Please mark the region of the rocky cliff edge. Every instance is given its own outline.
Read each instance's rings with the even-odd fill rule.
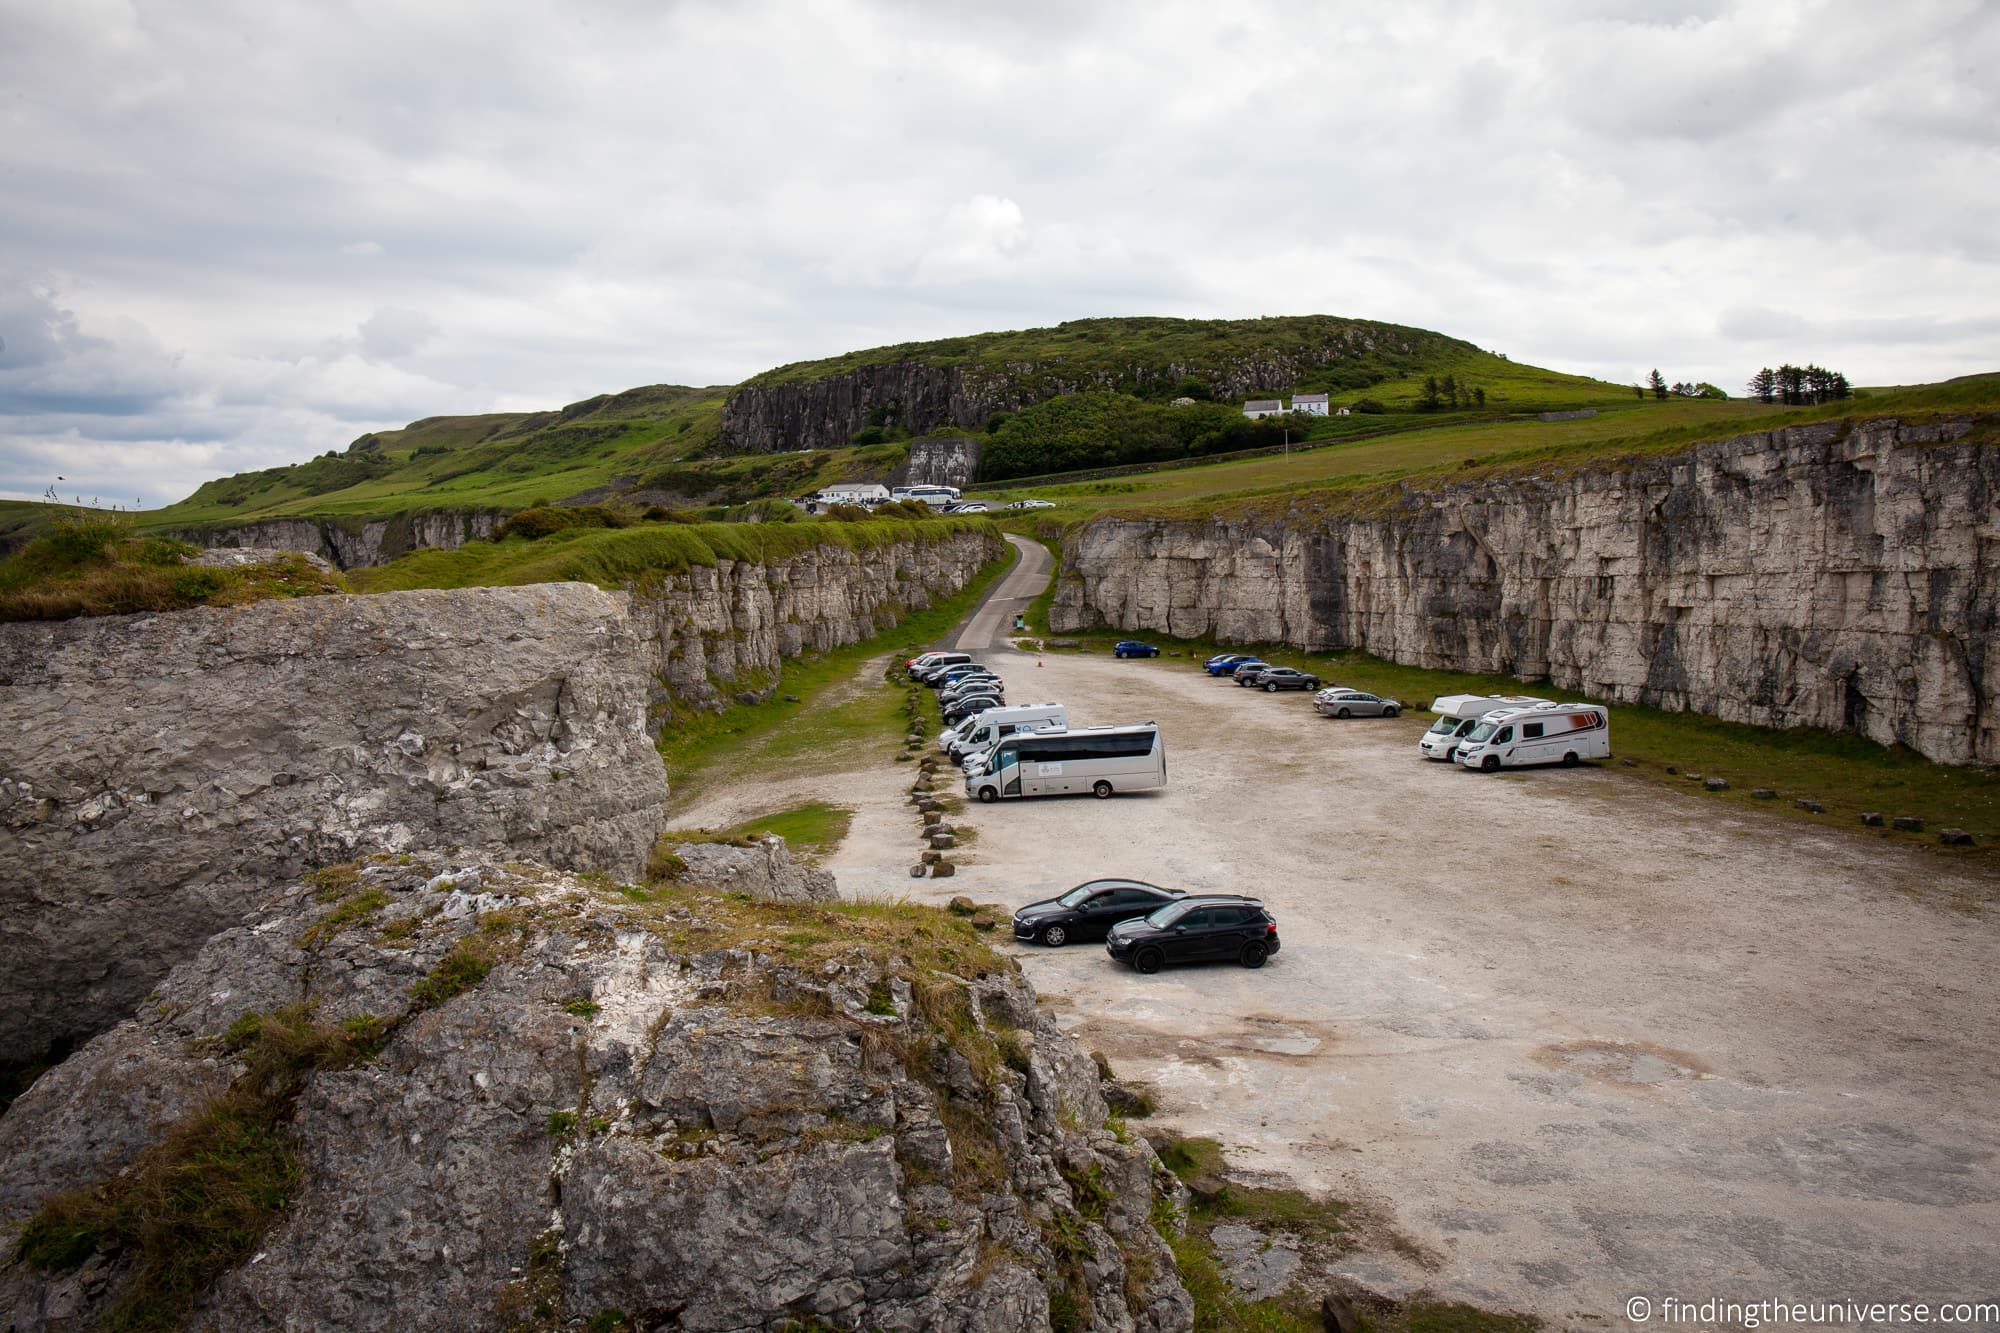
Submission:
[[[572,868],[635,877],[664,822],[665,776],[645,733],[648,661],[627,620],[627,598],[579,583],[259,602],[245,607],[0,626],[0,1059],[22,1059],[107,1028],[214,932],[237,923],[274,878],[371,852],[435,845],[493,849]]]
[[[190,1319],[194,1328],[488,1329],[574,1326],[714,1330],[771,1327],[1177,1330],[1191,1327],[1191,1305],[1149,1216],[1171,1184],[1144,1143],[1108,1131],[1096,1067],[1042,1014],[1020,973],[944,912],[895,904],[778,904],[676,884],[641,888],[494,858],[416,851],[330,868],[276,890],[248,923],[225,931],[168,976],[137,1013],[45,1076],[0,1119],[0,1220],[12,1259],[0,1272],[0,1322],[25,1333],[134,1317]],[[213,1181],[218,1143],[236,1149],[229,1196],[161,1188],[191,1161]],[[262,1202],[216,1242],[210,1214],[243,1198]]]

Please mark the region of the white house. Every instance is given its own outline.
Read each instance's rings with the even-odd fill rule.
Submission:
[[[1281,399],[1246,401],[1242,410],[1245,416],[1253,419],[1283,413],[1285,409]]]
[[[1330,410],[1329,395],[1325,393],[1293,395],[1291,410],[1295,412],[1302,412],[1310,415],[1327,416]]]
[[[890,493],[887,487],[879,483],[848,482],[832,484],[823,488],[814,498],[820,504],[845,504],[872,507],[889,501]]]

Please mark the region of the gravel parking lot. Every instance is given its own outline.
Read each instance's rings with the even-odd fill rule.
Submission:
[[[795,795],[858,806],[854,831],[830,864],[846,893],[1023,903],[1100,874],[1263,897],[1281,923],[1284,951],[1261,972],[1214,965],[1142,977],[1111,965],[1099,945],[1016,952],[1064,1026],[1158,1096],[1161,1123],[1223,1141],[1237,1165],[1364,1205],[1366,1242],[1339,1269],[1393,1295],[1417,1291],[1537,1313],[1564,1327],[1620,1325],[1627,1297],[1909,1300],[2000,1297],[2000,1011],[1991,994],[2000,966],[1994,883],[1957,874],[1945,858],[1658,790],[1603,765],[1482,775],[1420,760],[1414,746],[1426,719],[1324,721],[1300,694],[1264,695],[1206,677],[1188,659],[993,652],[1015,702],[1061,699],[1077,724],[1158,720],[1168,739],[1169,788],[1111,799],[1053,798],[970,807],[958,821],[977,830],[953,880],[910,880],[917,844],[902,764],[755,794],[759,809]],[[720,824],[749,809],[742,793],[717,793],[690,821]]]

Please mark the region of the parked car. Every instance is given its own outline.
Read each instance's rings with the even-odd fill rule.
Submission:
[[[1001,687],[1004,683],[998,676],[989,673],[962,677],[955,681],[949,686],[939,690],[938,699],[941,704],[946,704],[982,686]]]
[[[1010,503],[1005,507],[1015,510],[1037,510],[1055,507],[1054,502],[1033,498],[1023,498]]]
[[[989,505],[983,501],[969,501],[947,506],[944,512],[951,514],[984,513],[989,511]]]
[[[1342,686],[1331,686],[1316,692],[1314,700],[1314,709],[1323,716],[1342,718],[1361,716],[1396,717],[1402,709],[1400,702]]]
[[[955,725],[965,719],[985,711],[1005,706],[1004,696],[996,695],[976,695],[960,701],[949,708],[944,714],[944,720],[949,724]]]
[[[1244,673],[1252,673],[1260,671],[1272,665],[1256,658],[1250,658],[1226,668],[1216,674],[1232,679],[1240,679]]]
[[[1221,675],[1241,662],[1257,660],[1254,654],[1230,653],[1213,656],[1204,663],[1204,670],[1213,675]]]
[[[1056,948],[1074,940],[1104,939],[1113,925],[1148,914],[1186,896],[1185,892],[1127,879],[1099,879],[1080,884],[1058,896],[1028,904],[1013,913],[1014,937]]]
[[[1114,657],[1120,658],[1159,657],[1161,649],[1140,641],[1132,640],[1124,640],[1114,644]]]
[[[1154,973],[1164,964],[1206,961],[1234,961],[1256,969],[1281,948],[1276,920],[1258,899],[1232,895],[1193,895],[1160,908],[1145,917],[1118,923],[1106,934],[1107,951],[1115,961],[1128,964],[1140,973]]]
[[[911,675],[917,680],[929,683],[936,677],[952,667],[970,664],[974,661],[970,654],[955,652],[941,652],[927,655],[928,660],[920,660],[918,665],[911,667]]]
[[[960,678],[971,675],[994,674],[990,668],[980,663],[965,662],[952,665],[943,669],[924,672],[919,678],[934,689],[942,689]]]
[[[1286,689],[1317,690],[1321,684],[1319,678],[1289,667],[1275,666],[1237,675],[1237,683],[1243,686],[1260,687],[1270,692]]]

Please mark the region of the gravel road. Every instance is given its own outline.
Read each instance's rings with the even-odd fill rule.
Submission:
[[[1423,719],[1323,721],[1301,694],[1269,695],[1210,679],[1188,661],[989,650],[1015,701],[1062,700],[1078,724],[1158,720],[1168,740],[1169,788],[1111,799],[1051,798],[971,807],[958,819],[977,831],[954,880],[909,879],[918,844],[903,764],[815,780],[810,795],[858,807],[853,833],[829,864],[847,894],[1020,903],[1111,873],[1189,889],[1261,894],[1281,924],[1284,951],[1260,972],[1224,965],[1132,975],[1091,945],[1015,951],[1061,1023],[1159,1096],[1161,1124],[1223,1140],[1237,1165],[1360,1204],[1365,1242],[1338,1269],[1392,1295],[1419,1291],[1537,1313],[1564,1327],[1622,1326],[1628,1297],[1914,1300],[2000,1296],[2000,1010],[1990,994],[2000,966],[1995,883],[1957,874],[1944,859],[1640,784],[1608,765],[1481,775],[1417,758]],[[705,801],[709,824],[780,798],[769,788]],[[999,635],[998,615],[969,625],[965,640]]]

